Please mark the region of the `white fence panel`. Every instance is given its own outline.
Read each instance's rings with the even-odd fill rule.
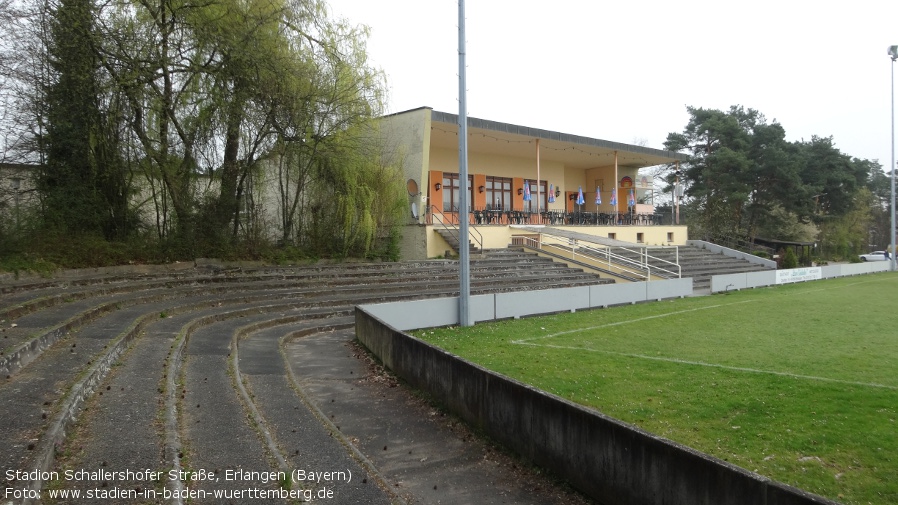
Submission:
[[[500,293],[496,294],[496,319],[520,317],[536,314],[560,312],[589,308],[589,286],[531,291]]]
[[[718,275],[711,278],[711,293],[717,292],[767,286],[792,282],[801,282],[813,280],[833,278],[852,275],[857,275],[888,271],[888,261],[878,262],[834,265],[819,267],[807,267],[735,274]]]

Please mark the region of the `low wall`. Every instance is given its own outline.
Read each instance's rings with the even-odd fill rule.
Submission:
[[[810,267],[730,274],[711,276],[711,293],[718,292],[768,286],[786,283],[866,274],[889,271],[889,261],[880,261],[864,263],[831,265],[819,267]]]
[[[469,304],[470,314],[474,322],[516,318],[539,314],[564,312],[688,296],[692,294],[692,278],[588,286],[531,291],[513,292],[471,296]],[[459,324],[458,307],[458,297],[452,297],[367,305],[363,306],[366,311],[398,330],[455,325]]]
[[[550,470],[602,504],[689,505],[752,504],[787,505],[836,504],[830,501],[770,480],[560,398],[485,369],[433,346],[392,327],[361,306],[356,308],[356,335],[387,367],[414,387],[428,392],[458,416],[534,464]],[[407,317],[418,311],[416,307],[404,313]]]

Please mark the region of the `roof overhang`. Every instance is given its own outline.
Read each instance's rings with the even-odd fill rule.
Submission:
[[[536,139],[540,140],[540,160],[559,162],[568,167],[582,169],[613,165],[616,151],[619,168],[641,168],[688,160],[685,154],[534,128],[468,117],[468,152],[526,158],[534,158]],[[458,115],[431,110],[431,147],[458,149]]]

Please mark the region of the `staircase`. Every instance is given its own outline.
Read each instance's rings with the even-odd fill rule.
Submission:
[[[457,255],[460,251],[460,245],[458,235],[449,229],[441,228],[435,230],[448,244]],[[482,251],[470,241],[468,241],[469,253],[472,254],[478,254]]]
[[[602,277],[598,275],[554,260],[526,250],[522,247],[512,247],[504,249],[485,249],[480,259],[471,260],[472,278],[477,279],[487,280],[500,275],[505,278],[516,275],[522,286],[529,286],[533,289],[537,286],[543,286],[537,289],[548,289],[549,284],[555,287],[572,287],[576,286],[615,283],[614,279]]]
[[[693,290],[710,289],[710,279],[714,275],[749,272],[768,270],[768,268],[745,260],[731,257],[692,246],[680,246],[678,251],[671,249],[651,249],[650,254],[655,257],[672,262],[678,260],[681,267],[682,277],[693,277]],[[638,259],[638,253],[628,250],[615,248],[614,252],[620,255]],[[658,263],[658,267],[669,268],[666,264]]]

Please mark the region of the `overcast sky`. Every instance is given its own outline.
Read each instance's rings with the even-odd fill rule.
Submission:
[[[475,117],[661,149],[668,132],[681,132],[688,121],[686,105],[726,110],[733,104],[755,109],[784,126],[788,141],[832,136],[836,147],[850,156],[878,160],[886,168],[891,161],[891,61],[887,54],[888,45],[898,45],[898,1],[857,0],[844,3],[789,0],[756,0],[735,8],[731,2],[685,0],[681,1],[467,0],[466,5],[468,115]],[[389,89],[389,113],[426,106],[445,112],[458,113],[458,4],[456,0],[328,0],[334,15],[371,28],[368,48],[372,64],[386,72]]]

